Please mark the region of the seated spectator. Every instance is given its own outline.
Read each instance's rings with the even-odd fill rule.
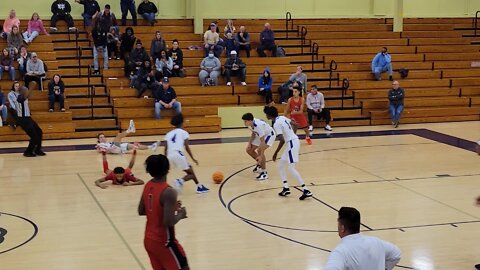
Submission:
[[[108,58],[109,60],[114,59],[115,59],[119,60],[120,58],[119,47],[120,43],[118,34],[116,32],[114,27],[110,27],[110,30],[108,34],[107,35],[107,48],[109,56]]]
[[[136,48],[133,49],[130,54],[128,59],[128,63],[125,69],[127,76],[135,74],[138,70],[144,63],[146,61],[150,59],[150,58],[141,41],[142,40],[137,40],[136,43]]]
[[[2,50],[2,54],[0,57],[0,81],[2,77],[4,71],[9,73],[10,75],[10,79],[13,81],[15,81],[15,71],[13,63],[14,63],[14,57],[10,55],[9,50],[5,49]]]
[[[43,25],[43,23],[39,16],[37,12],[34,12],[31,18],[28,23],[27,32],[26,30],[23,34],[23,39],[26,44],[27,44],[31,43],[34,39],[42,33],[48,36],[49,34],[46,30]]]
[[[392,81],[393,80],[392,73],[392,68],[391,57],[388,53],[386,47],[383,47],[381,52],[376,55],[373,59],[371,64],[372,66],[372,73],[374,74],[375,78],[377,81],[381,80],[381,73],[388,71],[389,76],[389,80]]]
[[[297,66],[296,71],[296,72],[292,74],[289,78],[289,81],[297,81],[301,83],[302,89],[300,90],[302,90],[300,94],[306,93],[307,85],[307,76],[304,72],[303,74],[303,70],[302,66]]]
[[[122,15],[121,22],[122,20],[122,26],[126,26],[126,20],[129,10],[132,17],[134,26],[137,26],[137,14],[134,0],[120,0],[120,3]]]
[[[3,126],[5,126],[7,125],[8,111],[6,103],[5,97],[2,91],[0,91],[0,112],[1,122]]]
[[[261,46],[257,47],[257,51],[260,57],[266,57],[265,50],[269,50],[272,52],[272,56],[276,58],[276,53],[277,47],[275,44],[275,38],[274,33],[271,29],[271,27],[269,23],[265,23],[264,28],[264,29],[260,34],[260,45]]]
[[[392,121],[392,125],[396,128],[398,127],[400,118],[404,108],[404,100],[405,92],[403,88],[399,87],[399,83],[398,81],[394,81],[392,85],[392,89],[390,89],[388,94],[389,104],[389,109]]]
[[[137,10],[138,14],[142,15],[143,18],[152,26],[154,25],[156,21],[155,17],[158,10],[155,4],[151,2],[148,0],[143,0],[143,2],[139,5]]]
[[[20,94],[20,84],[18,81],[14,81],[12,85],[11,90],[7,95],[9,107],[8,110],[10,117],[9,119],[10,125],[13,129],[16,129],[18,122],[17,107],[16,107],[18,103],[17,102],[18,97]]]
[[[121,35],[119,40],[120,42],[120,57],[125,60],[125,63],[128,63],[128,60],[130,52],[132,51],[134,46],[136,42],[136,38],[134,35],[134,31],[132,27],[126,27],[125,31],[126,32]]]
[[[163,51],[167,49],[167,47],[164,39],[162,38],[161,33],[160,31],[156,31],[155,36],[151,43],[150,53],[150,57],[151,55],[153,61],[155,62],[158,57],[159,59],[161,51]]]
[[[173,62],[173,66],[172,75],[174,77],[185,77],[186,75],[183,68],[183,53],[181,49],[179,48],[179,44],[178,40],[174,39],[172,43],[172,47],[168,52],[168,56],[172,58]]]
[[[157,84],[156,80],[155,79],[154,69],[152,69],[152,66],[150,60],[146,60],[142,66],[140,68],[137,73],[134,85],[137,91],[137,98],[141,97],[145,92],[148,89],[153,89]]]
[[[310,91],[310,92],[307,96],[306,100],[308,119],[309,127],[309,131],[312,132],[313,130],[313,115],[317,116],[317,120],[320,120],[321,118],[325,119],[326,126],[323,128],[328,131],[333,131],[330,125],[331,117],[329,109],[325,108],[325,104],[324,95],[319,92],[316,85],[312,85]]]
[[[109,30],[112,27],[114,27],[117,34],[119,33],[119,27],[114,13],[112,11],[111,13],[111,8],[109,4],[106,4],[103,11],[98,13],[97,14],[92,21],[93,27],[101,26],[102,27]]]
[[[211,51],[208,56],[203,59],[200,65],[199,79],[202,86],[214,86],[218,85],[218,78],[221,73],[221,64],[220,60],[216,57],[215,56],[213,52]]]
[[[26,66],[28,61],[31,57],[30,53],[27,50],[26,46],[24,45],[23,44],[20,48],[20,52],[17,56],[18,68],[20,75],[20,80],[24,80],[24,77],[26,73]]]
[[[228,32],[224,41],[224,43],[226,51],[226,56],[228,57],[230,54],[230,52],[236,49],[236,43],[234,38],[233,37],[231,32]]]
[[[11,55],[13,57],[18,54],[21,45],[22,47],[23,43],[23,38],[17,26],[13,26],[12,31],[8,34],[7,39],[8,48]]]
[[[76,0],[74,1],[84,6],[84,13],[83,11],[82,16],[84,19],[84,27],[91,26],[94,24],[92,22],[94,17],[100,12],[100,7],[97,1],[95,0]]]
[[[204,48],[205,56],[207,56],[210,51],[213,50],[215,57],[219,58],[223,50],[223,48],[219,43],[219,35],[217,31],[217,27],[215,23],[211,23],[208,30],[204,33]]]
[[[246,83],[246,66],[241,59],[237,56],[237,52],[236,51],[232,51],[229,58],[228,57],[226,61],[224,67],[225,77],[226,75],[227,86],[231,86],[231,76],[239,76],[241,81],[242,86],[248,85]]]
[[[233,37],[235,34],[236,29],[234,25],[233,26],[233,22],[230,18],[229,20],[228,18],[227,23],[224,29],[224,37],[227,37],[227,33],[231,32]]]
[[[250,43],[250,36],[248,32],[246,32],[245,27],[246,26],[241,26],[238,33],[235,35],[236,45],[236,50],[239,54],[240,50],[245,50],[247,55],[247,58],[250,57],[250,52],[251,48]]]
[[[49,81],[48,88],[49,109],[49,113],[54,111],[54,104],[56,101],[59,102],[60,106],[60,110],[65,113],[64,102],[64,96],[65,86],[59,74],[55,74],[50,82]]]
[[[20,20],[16,17],[16,13],[15,10],[12,9],[9,14],[9,15],[5,20],[3,26],[3,31],[0,35],[2,38],[7,39],[7,35],[12,31],[13,26],[15,26],[19,27],[20,25]]]
[[[74,26],[74,22],[72,16],[70,15],[71,9],[71,7],[68,1],[64,0],[56,0],[52,3],[51,7],[52,15],[51,20],[51,24],[50,29],[54,32],[58,30],[56,26],[57,21],[60,20],[64,20],[67,24],[69,32],[70,31],[75,31],[76,29]]]
[[[270,70],[269,68],[265,68],[262,75],[259,77],[258,86],[259,89],[258,94],[264,96],[265,96],[265,104],[269,105],[273,105],[274,104],[272,94],[272,89],[273,80],[271,76]]]
[[[27,86],[30,90],[29,86],[30,82],[35,81],[40,88],[41,83],[41,79],[45,76],[45,71],[44,64],[42,60],[38,59],[36,52],[32,52],[31,55],[31,59],[27,61],[26,73],[24,78],[25,86]]]
[[[165,50],[161,50],[160,57],[156,59],[155,64],[156,71],[156,75],[155,75],[158,81],[165,77],[171,77],[173,68],[173,62],[172,58],[168,56]]]
[[[174,89],[170,86],[169,82],[169,78],[163,78],[162,81],[161,86],[154,88],[155,110],[155,118],[160,120],[161,114],[161,110],[168,109],[174,109],[177,114],[181,113],[181,103],[176,100],[177,97]]]
[[[108,32],[106,31],[105,31],[104,27],[99,27],[98,25],[92,30],[92,35],[94,43],[93,51],[94,63],[94,68],[93,75],[99,75],[100,73],[99,69],[98,56],[99,53],[102,53],[103,57],[104,70],[108,69],[108,55],[107,40],[107,36]]]

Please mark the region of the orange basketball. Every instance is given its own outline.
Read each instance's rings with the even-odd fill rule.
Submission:
[[[215,171],[212,175],[212,179],[214,183],[218,184],[222,183],[223,179],[224,181],[224,176],[222,172],[218,171]]]

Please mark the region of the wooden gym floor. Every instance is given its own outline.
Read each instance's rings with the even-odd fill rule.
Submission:
[[[354,206],[362,213],[363,233],[383,238],[399,246],[403,254],[399,269],[473,269],[473,265],[480,262],[478,247],[480,240],[480,208],[474,206],[474,200],[480,193],[478,157],[472,150],[480,135],[480,121],[434,124],[402,125],[397,129],[385,126],[337,128],[329,135],[317,129],[313,146],[307,146],[302,140],[301,159],[298,168],[315,196],[305,201],[298,201],[299,191],[294,188],[291,197],[281,198],[277,195],[281,186],[275,164],[268,162],[270,180],[256,182],[251,171],[253,163],[244,151],[248,133],[247,129],[227,130],[217,134],[192,134],[193,152],[201,165],[194,168],[200,179],[211,188],[211,193],[195,195],[193,183],[187,183],[180,197],[190,216],[177,225],[177,236],[185,249],[192,269],[322,269],[331,250],[340,242],[336,229],[337,210],[342,206]],[[145,218],[137,215],[136,208],[143,186],[123,187],[111,186],[103,191],[92,183],[102,175],[101,157],[93,149],[94,140],[45,141],[47,157],[25,158],[19,153],[27,143],[0,143],[0,229],[5,241],[0,243],[0,269],[63,269],[149,269],[150,265],[143,244]],[[142,151],[133,170],[141,179],[148,180],[142,164],[149,152]],[[130,154],[108,157],[110,166],[127,166]],[[222,185],[214,185],[209,178],[214,170],[223,171],[227,178]],[[127,138],[150,143],[160,137]],[[169,176],[170,182],[182,173],[174,169]],[[268,149],[267,155],[270,159],[274,150]]]

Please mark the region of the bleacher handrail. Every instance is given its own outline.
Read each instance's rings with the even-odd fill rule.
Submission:
[[[344,101],[347,89],[349,88],[349,82],[348,78],[344,78],[342,82],[342,97],[341,108],[344,109]]]
[[[304,45],[306,44],[305,39],[306,41],[306,36],[308,32],[307,28],[304,26],[302,26],[300,31],[301,45],[301,52],[303,55],[304,51]]]
[[[332,83],[333,71],[337,69],[337,64],[335,60],[331,60],[329,66],[329,85],[330,89],[332,87]],[[338,86],[338,81],[337,84]],[[343,100],[343,97],[342,98]]]
[[[480,12],[480,11],[476,11],[474,21],[473,19],[474,34],[475,38],[477,35],[477,27],[478,19],[478,15]]]
[[[311,69],[314,70],[314,66],[315,60],[319,60],[318,59],[318,56],[319,46],[317,42],[313,42],[311,46]],[[316,55],[316,59],[315,58]]]
[[[289,21],[290,23],[290,30],[293,30],[293,20],[291,15],[293,15],[289,12],[286,12],[285,17],[285,25],[286,35],[286,39],[288,39],[289,27]]]

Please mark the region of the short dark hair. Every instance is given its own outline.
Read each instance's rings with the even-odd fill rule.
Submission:
[[[174,43],[176,42],[179,43],[178,39],[175,39],[171,42]]]
[[[388,50],[387,47],[381,47],[387,51]]]
[[[316,89],[318,88],[315,84],[310,87]]]
[[[242,120],[245,120],[252,121],[254,118],[252,113],[246,113],[242,116]]]
[[[264,110],[264,113],[268,116],[275,118],[278,116],[278,111],[276,107],[272,106],[265,106],[263,112]]]
[[[167,174],[169,170],[169,162],[166,156],[162,155],[163,154],[160,154],[156,155],[151,155],[146,159],[145,163],[146,171],[153,177],[159,179],[167,175]]]
[[[176,127],[178,127],[182,125],[184,121],[184,119],[183,114],[179,113],[172,117],[172,118],[170,122],[170,124]]]
[[[104,133],[98,133],[97,136],[97,142],[99,142],[99,137],[102,135],[104,135]]]
[[[108,4],[106,4],[105,7],[105,9],[111,9],[111,6]]]
[[[125,169],[121,167],[115,167],[113,171],[115,175],[116,174],[121,174],[125,173]]]
[[[341,207],[338,213],[338,222],[343,225],[348,232],[352,234],[355,234],[360,232],[360,228],[361,220],[360,212],[356,209],[352,207]]]

